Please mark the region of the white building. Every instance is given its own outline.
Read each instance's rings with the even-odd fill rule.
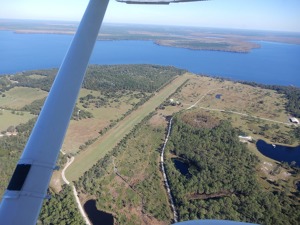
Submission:
[[[299,120],[297,118],[293,117],[291,117],[290,120],[290,122],[297,124],[299,124]]]

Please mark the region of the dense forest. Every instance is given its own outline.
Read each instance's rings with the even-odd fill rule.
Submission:
[[[86,77],[83,83],[83,87],[88,89],[97,90],[106,90],[111,91],[122,90],[122,89],[135,91],[148,92],[152,93],[176,76],[183,74],[186,70],[177,69],[174,67],[170,67],[151,65],[123,65],[107,66],[103,66],[91,65],[88,70]]]
[[[9,137],[5,136],[0,138],[0,195],[1,197],[3,193],[6,188],[17,162],[26,143],[35,122],[35,119],[31,119],[27,123],[18,125],[15,129],[19,132],[17,136],[11,136]]]
[[[0,78],[0,93],[1,95],[3,91],[4,92],[10,89],[11,87],[11,82],[7,77],[3,76],[1,77]]]
[[[188,174],[182,174],[174,165],[173,160],[169,159],[167,162],[167,175],[170,181],[171,189],[179,215],[179,221],[197,219],[226,219],[264,224],[297,224],[300,220],[300,208],[299,199],[287,190],[282,191],[268,192],[263,189],[256,180],[255,173],[255,169],[259,159],[251,154],[245,145],[239,141],[238,134],[228,121],[219,121],[215,118],[210,118],[206,115],[191,115],[177,115],[174,120],[170,139],[166,148],[179,159],[184,162],[188,169]],[[202,120],[201,126],[193,121]],[[207,126],[202,126],[206,121],[210,121]],[[193,120],[184,118],[194,118]]]
[[[61,192],[58,194],[50,190],[51,198],[50,200],[46,200],[43,205],[38,222],[37,224],[48,225],[70,225],[68,224],[77,225],[81,225],[85,223],[83,219],[78,210],[72,191],[70,186],[64,185]]]
[[[171,80],[176,76],[184,73],[187,71],[168,66],[170,67],[151,65],[113,65],[105,66],[97,65],[90,65],[87,70],[83,83],[83,88],[94,90],[108,91],[112,92],[122,90],[128,90],[146,92],[154,92],[166,83]],[[12,81],[18,81],[13,85],[36,88],[39,88],[45,91],[49,91],[57,72],[56,68],[51,70],[38,70],[25,72],[10,77]],[[37,79],[29,75],[35,74],[43,76],[43,77]],[[5,80],[3,80],[4,84]]]

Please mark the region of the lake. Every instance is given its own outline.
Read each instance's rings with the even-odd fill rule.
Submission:
[[[92,199],[90,200],[88,200],[84,205],[84,209],[90,221],[93,225],[112,225],[114,224],[113,220],[113,216],[110,214],[97,210],[96,205],[96,201]]]
[[[284,162],[288,162],[289,164],[293,161],[295,161],[297,166],[300,166],[300,146],[296,147],[290,147],[278,145],[277,144],[275,148],[271,145],[273,144],[268,144],[264,141],[262,140],[258,140],[256,144],[256,146],[261,153],[266,156],[280,162],[282,161]]]
[[[97,41],[95,48],[90,61],[91,64],[149,64],[170,65],[188,70],[195,73],[201,73],[214,76],[219,76],[236,80],[252,81],[267,84],[292,85],[300,87],[300,45],[296,45],[270,42],[257,42],[263,46],[259,49],[255,49],[248,53],[237,53],[214,51],[202,51],[179,48],[159,46],[150,41]],[[0,74],[10,74],[27,70],[52,68],[60,66],[65,54],[72,39],[71,35],[41,34],[17,34],[10,31],[0,31]]]

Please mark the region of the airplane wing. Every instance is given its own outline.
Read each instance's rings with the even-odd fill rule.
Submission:
[[[47,191],[49,184],[63,141],[76,101],[82,83],[89,59],[95,43],[109,0],[90,0],[90,1],[82,20],[74,37],[72,43],[55,79],[45,103],[27,143],[9,184],[3,196],[0,208],[0,224],[11,225],[31,225],[36,224],[42,204],[47,195]]]
[[[251,223],[240,222],[225,220],[192,220],[194,221],[179,222],[172,225],[250,225],[248,224],[256,225]]]
[[[189,2],[198,1],[208,1],[206,0],[115,0],[122,3],[133,4],[145,4],[162,5],[167,5],[171,3]]]

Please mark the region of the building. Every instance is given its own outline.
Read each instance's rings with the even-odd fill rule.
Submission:
[[[242,135],[238,136],[241,142],[252,142],[253,140],[254,139],[250,136],[240,136]]]
[[[290,117],[290,122],[297,124],[299,124],[299,120],[298,119],[294,117]]]

